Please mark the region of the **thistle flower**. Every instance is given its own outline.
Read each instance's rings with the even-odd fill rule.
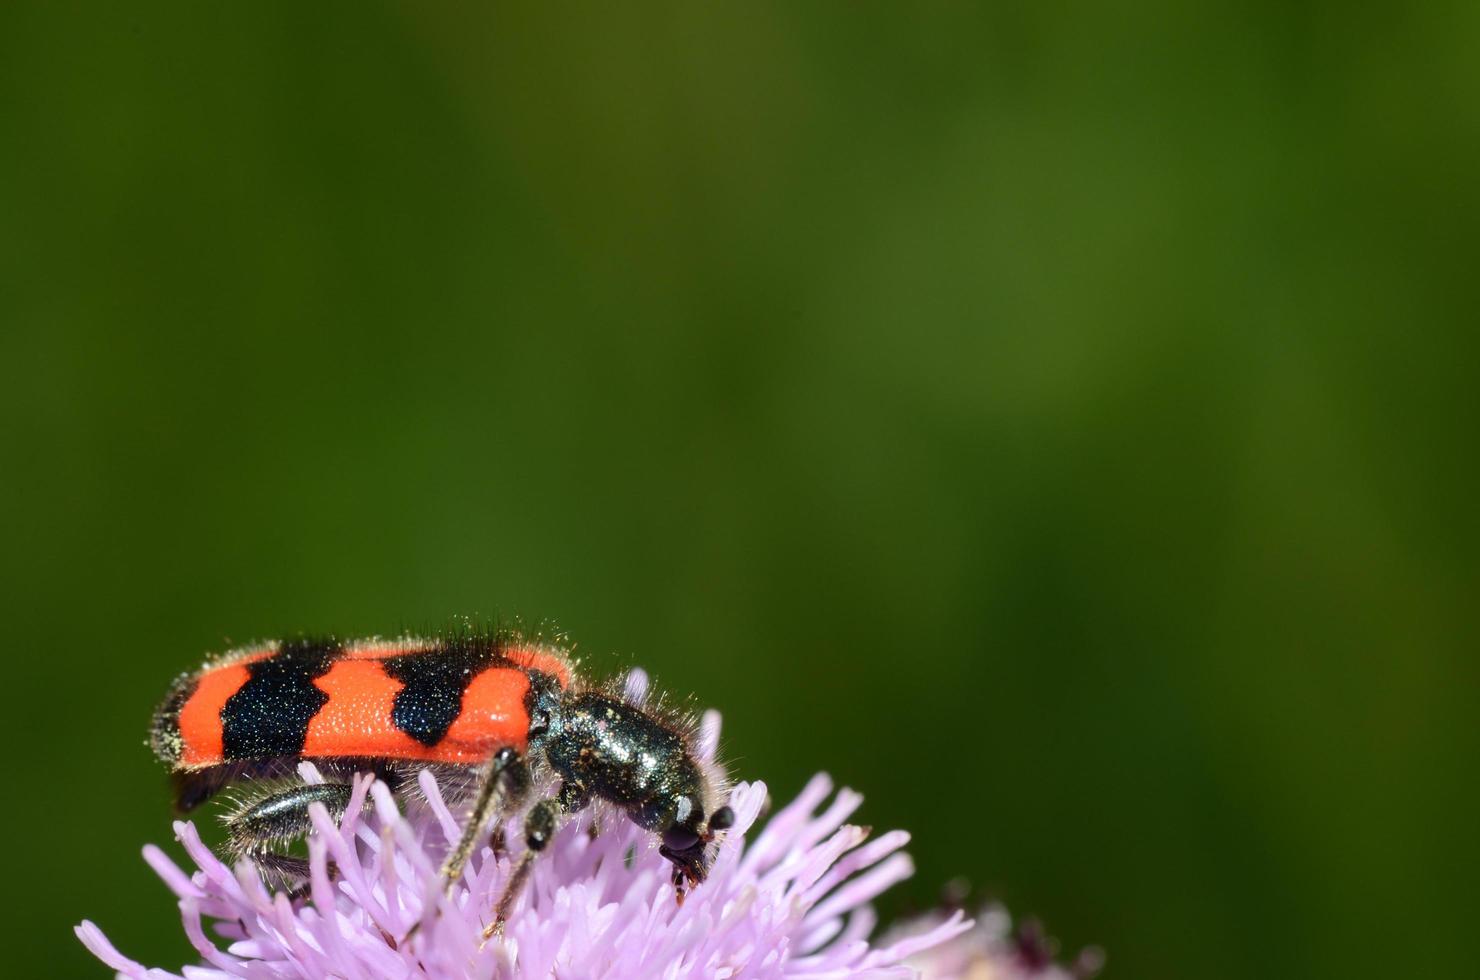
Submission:
[[[594,807],[570,820],[538,860],[500,935],[485,943],[483,933],[518,855],[484,846],[450,895],[445,894],[438,867],[461,830],[430,772],[419,774],[422,803],[397,802],[385,785],[367,774],[354,779],[352,802],[338,827],[318,803],[307,843],[311,872],[305,897],[270,891],[249,861],[229,868],[203,843],[191,822],[176,822],[175,835],[198,870],[188,875],[157,847],[147,846],[143,856],[178,898],[185,932],[204,962],[182,970],[190,980],[225,978],[454,978],[915,977],[907,959],[964,933],[971,925],[960,912],[883,946],[868,942],[877,920],[867,903],[912,872],[902,830],[868,841],[868,831],[845,823],[863,798],[819,775],[755,832],[768,797],[764,783],[739,783],[730,794],[736,821],[722,842],[708,879],[677,904],[670,881],[671,869],[646,834],[626,819]],[[84,921],[75,932],[90,951],[122,977],[163,980],[179,975],[145,967],[119,952],[95,924]],[[719,716],[709,711],[702,722],[700,752],[712,757],[719,735]],[[646,677],[634,671],[627,690],[641,699]],[[206,920],[227,943],[223,948],[207,936]],[[299,771],[314,782],[318,773],[306,762]],[[507,839],[519,841],[517,817]]]
[[[1057,961],[1057,944],[1035,920],[1026,920],[1015,927],[1008,911],[999,904],[989,904],[979,912],[970,928],[910,956],[906,962],[920,971],[921,976],[930,980],[1086,980],[1095,976],[1103,966],[1104,954],[1098,947],[1089,947],[1081,951],[1069,965]],[[945,913],[932,913],[892,928],[885,936],[886,941],[898,941],[914,936],[929,935],[950,920]]]

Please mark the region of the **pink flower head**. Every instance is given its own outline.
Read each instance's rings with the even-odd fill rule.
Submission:
[[[1057,944],[1035,920],[1027,920],[1014,927],[1011,916],[1001,905],[991,904],[982,909],[969,929],[919,951],[908,958],[907,962],[919,970],[921,976],[933,980],[1087,980],[1100,972],[1104,959],[1102,951],[1096,947],[1085,948],[1070,965],[1059,964]],[[943,913],[933,913],[892,928],[886,935],[886,940],[898,941],[906,937],[931,935],[951,920]]]
[[[449,897],[438,874],[443,855],[461,833],[435,779],[425,770],[418,779],[423,801],[398,800],[369,774],[355,777],[351,804],[339,825],[316,803],[308,846],[311,875],[305,897],[269,890],[249,861],[229,868],[202,842],[191,822],[176,822],[174,832],[198,870],[188,874],[152,844],[143,856],[178,898],[185,931],[203,961],[182,971],[189,980],[324,978],[379,980],[383,978],[745,978],[910,977],[918,974],[908,959],[967,931],[971,925],[960,912],[884,946],[869,943],[876,920],[868,902],[913,872],[901,830],[868,841],[868,831],[845,823],[863,798],[818,774],[793,801],[757,827],[768,797],[764,783],[737,783],[729,798],[736,822],[724,836],[707,880],[676,903],[668,865],[647,834],[616,812],[594,807],[568,821],[535,866],[500,935],[485,943],[484,930],[518,855],[483,847]],[[180,975],[145,967],[118,952],[94,923],[84,921],[75,931],[87,948],[122,977],[162,980]],[[711,711],[703,718],[699,753],[711,758],[718,740],[719,716]],[[647,680],[636,670],[628,681],[629,695],[642,696]],[[299,772],[313,782],[319,773],[306,762]],[[208,919],[224,944],[207,936]],[[518,842],[517,817],[507,838]]]

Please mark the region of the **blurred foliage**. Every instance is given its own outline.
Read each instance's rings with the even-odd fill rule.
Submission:
[[[175,672],[234,642],[302,630],[384,633],[473,613],[555,618],[597,671],[643,663],[668,686],[724,708],[734,772],[791,794],[818,767],[867,792],[864,822],[912,829],[920,872],[888,910],[928,904],[956,874],[1046,922],[1069,945],[1104,943],[1114,979],[1445,976],[1471,967],[1476,875],[1476,245],[1480,214],[1480,5],[1011,3],[682,5],[525,10],[350,4],[5,5],[0,11],[0,361],[4,376],[5,719],[13,776],[4,813],[12,879],[4,900],[16,975],[101,977],[68,928],[94,917],[132,957],[173,967],[191,957],[167,894],[137,856],[140,844],[169,839],[164,777],[141,743],[147,715]]]

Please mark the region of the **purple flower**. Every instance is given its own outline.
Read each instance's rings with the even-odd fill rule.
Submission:
[[[991,904],[981,910],[970,928],[911,955],[906,962],[930,980],[1085,980],[1096,975],[1103,965],[1104,955],[1097,947],[1085,948],[1068,967],[1057,962],[1057,946],[1036,921],[1028,920],[1014,928],[1010,914],[1001,905]],[[885,941],[895,941],[914,936],[930,935],[951,920],[945,913],[933,913],[892,928],[885,934]]]
[[[269,890],[249,862],[231,869],[211,852],[188,821],[175,823],[176,835],[198,870],[188,875],[157,847],[146,846],[143,856],[177,896],[185,930],[204,963],[182,971],[191,980],[222,978],[450,978],[915,977],[908,959],[966,932],[971,925],[960,912],[883,946],[868,942],[877,920],[867,903],[913,871],[902,830],[868,841],[867,830],[844,823],[863,799],[847,788],[832,796],[829,778],[816,775],[797,798],[756,828],[768,795],[763,783],[737,784],[729,797],[736,821],[720,845],[710,876],[679,904],[670,883],[671,869],[647,835],[620,814],[596,807],[571,819],[539,859],[500,936],[485,942],[483,932],[517,854],[481,849],[450,896],[443,894],[439,863],[461,830],[429,771],[418,779],[424,801],[398,801],[373,776],[356,777],[351,805],[339,826],[316,804],[308,849],[312,873],[305,898]],[[75,930],[89,950],[124,977],[162,980],[178,975],[145,967],[121,954],[91,921]],[[711,757],[718,740],[719,715],[709,711],[701,724],[700,754]],[[634,671],[627,690],[640,701],[647,681]],[[307,780],[319,779],[307,763],[300,770]],[[226,943],[208,937],[206,920]],[[507,839],[519,841],[516,818]]]

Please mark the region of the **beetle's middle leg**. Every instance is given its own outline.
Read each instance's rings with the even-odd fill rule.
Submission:
[[[494,754],[481,774],[472,810],[457,844],[448,854],[440,871],[445,889],[450,894],[478,843],[483,828],[491,817],[504,814],[517,807],[528,793],[531,780],[527,765],[516,750],[506,747]]]

